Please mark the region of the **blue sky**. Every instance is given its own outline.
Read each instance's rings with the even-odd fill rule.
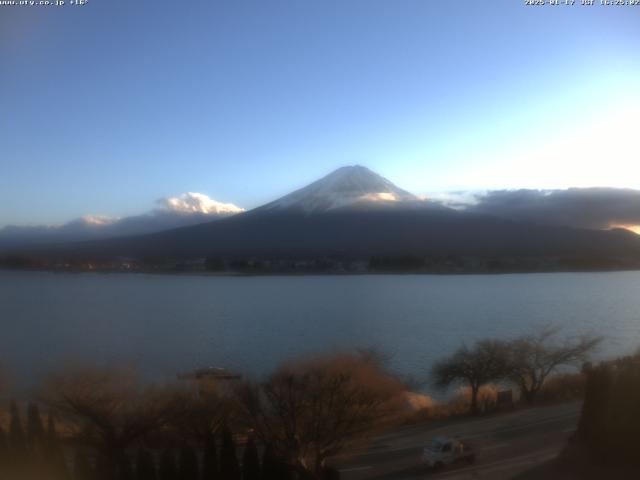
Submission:
[[[251,209],[346,164],[365,164],[413,193],[502,188],[559,188],[600,185],[639,188],[640,184],[638,119],[640,115],[640,7],[566,6],[525,7],[521,1],[342,0],[176,1],[91,0],[83,7],[0,7],[0,225],[61,222],[86,214],[126,215],[149,211],[156,199],[192,190]]]

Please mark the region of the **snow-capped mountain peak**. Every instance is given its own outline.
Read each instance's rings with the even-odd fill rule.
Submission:
[[[264,206],[263,210],[293,210],[318,213],[351,206],[365,207],[380,204],[395,204],[401,202],[420,202],[418,197],[396,186],[388,180],[363,166],[355,165],[340,168],[311,184]]]

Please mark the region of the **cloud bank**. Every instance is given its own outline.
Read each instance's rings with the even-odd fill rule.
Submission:
[[[573,188],[565,190],[535,190],[531,189],[490,191],[485,193],[453,192],[430,195],[430,201],[459,210],[541,225],[563,226],[592,229],[626,228],[640,234],[640,190],[609,188]],[[245,211],[232,203],[222,203],[198,192],[188,192],[181,195],[163,198],[157,201],[157,207],[146,214],[119,218],[96,215],[88,215],[58,226],[8,226],[0,229],[0,248],[10,246],[23,246],[31,244],[90,240],[112,237],[145,234],[207,222]]]
[[[474,196],[474,201],[462,207],[466,211],[491,215],[514,220],[548,225],[595,229],[606,229],[620,227],[632,229],[640,224],[640,190],[609,188],[572,188],[565,190],[512,190],[492,191]]]
[[[219,202],[202,193],[188,192],[177,196],[163,198],[157,201],[158,207],[144,214],[119,218],[100,215],[86,215],[61,225],[15,226],[11,225],[0,229],[0,248],[59,242],[82,241],[123,236],[145,234],[212,221],[242,212],[245,210],[231,203]]]

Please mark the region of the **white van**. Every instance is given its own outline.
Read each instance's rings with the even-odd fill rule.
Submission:
[[[438,470],[447,465],[459,463],[466,463],[470,464],[474,462],[476,457],[475,453],[469,445],[457,439],[442,437],[435,437],[429,446],[424,448],[422,459],[423,463],[432,468]]]

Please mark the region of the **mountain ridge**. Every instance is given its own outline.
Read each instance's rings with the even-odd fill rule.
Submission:
[[[349,262],[377,257],[384,258],[414,257],[426,261],[448,265],[448,258],[464,258],[472,267],[478,260],[488,265],[497,260],[529,270],[573,258],[603,266],[640,266],[640,237],[630,232],[585,229],[532,224],[477,213],[454,210],[419,198],[364,167],[352,166],[340,169],[308,185],[263,206],[219,220],[150,234],[68,244],[29,251],[32,256],[51,259],[111,260],[121,258],[133,259],[150,264],[164,264],[172,259],[182,261],[207,258],[226,264],[234,259],[249,263],[257,259],[281,265],[288,259],[303,259],[342,258]]]

